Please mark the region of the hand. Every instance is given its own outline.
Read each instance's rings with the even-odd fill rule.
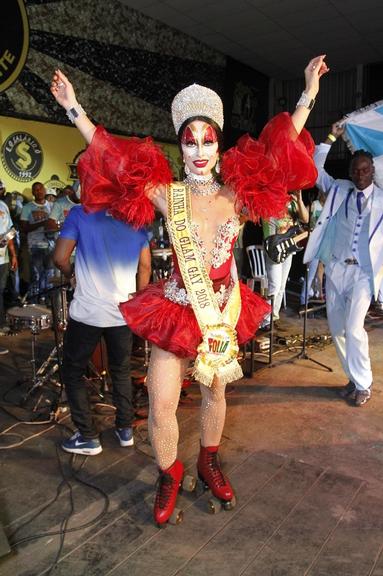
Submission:
[[[293,199],[298,202],[300,200],[302,200],[302,191],[300,190],[293,190],[295,191],[290,191],[289,193],[292,198]]]
[[[17,259],[16,254],[11,254],[10,259],[10,267],[12,271],[16,271],[18,267],[18,263]]]
[[[345,130],[345,129],[344,125],[341,125],[342,120],[340,120],[332,124],[331,128],[331,132],[330,132],[333,136],[337,138],[343,134]]]
[[[166,186],[161,184],[159,185],[154,185],[150,183],[148,183],[145,188],[145,194],[151,202],[155,203],[155,201],[163,198],[166,197]]]
[[[78,104],[74,90],[72,85],[68,79],[61,71],[57,69],[54,74],[52,80],[50,90],[52,94],[58,103],[66,110],[68,110]]]
[[[315,98],[319,90],[319,80],[323,75],[329,71],[329,69],[324,61],[326,55],[321,55],[312,59],[306,67],[304,71],[306,85],[305,90],[306,94],[312,98]]]

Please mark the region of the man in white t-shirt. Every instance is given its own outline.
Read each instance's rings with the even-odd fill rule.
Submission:
[[[79,204],[80,200],[75,190],[72,186],[68,185],[63,189],[63,195],[58,198],[53,207],[50,214],[45,227],[46,231],[54,233],[60,230],[63,224],[71,209],[75,206]]]
[[[109,372],[112,380],[113,400],[116,410],[116,434],[121,446],[130,446],[134,443],[132,425],[134,415],[130,371],[130,360],[132,344],[132,334],[119,311],[119,303],[128,300],[130,295],[148,284],[151,272],[150,253],[146,231],[142,229],[136,230],[129,225],[115,219],[104,210],[93,214],[86,213],[82,206],[75,206],[70,211],[63,224],[54,254],[54,263],[67,278],[73,278],[75,273],[75,292],[69,311],[69,321],[65,335],[62,374],[73,421],[79,431],[63,443],[62,448],[68,452],[95,456],[102,451],[98,433],[93,423],[89,400],[83,376],[89,361],[102,335],[107,346]],[[76,247],[75,268],[71,262],[71,255]]]
[[[28,249],[30,257],[31,275],[31,285],[29,291],[32,298],[36,298],[40,293],[44,298],[46,289],[50,287],[49,280],[53,275],[52,250],[53,247],[46,236],[45,231],[45,224],[50,214],[52,205],[45,199],[46,191],[44,185],[40,182],[35,182],[32,186],[32,193],[35,199],[28,203],[23,207],[20,218],[20,229],[27,235]]]

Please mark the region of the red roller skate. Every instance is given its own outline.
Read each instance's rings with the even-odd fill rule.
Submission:
[[[204,489],[210,489],[213,496],[208,502],[209,512],[214,514],[220,511],[222,507],[226,510],[230,510],[235,507],[236,501],[234,493],[229,481],[222,472],[218,462],[218,446],[205,447],[201,446],[197,465],[198,477],[204,484]]]
[[[184,466],[179,460],[175,460],[172,466],[165,470],[160,469],[160,473],[158,481],[158,485],[154,507],[154,519],[158,526],[162,527],[168,522],[172,524],[177,524],[183,521],[183,511],[175,507],[178,493],[180,489],[184,471]]]

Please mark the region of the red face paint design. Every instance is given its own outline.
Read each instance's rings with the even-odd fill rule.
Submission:
[[[209,124],[202,121],[196,120],[187,125],[181,137],[181,146],[183,153],[185,164],[192,173],[200,175],[208,175],[212,170],[218,159],[218,138],[215,129]]]

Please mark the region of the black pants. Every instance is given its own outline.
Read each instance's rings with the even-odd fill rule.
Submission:
[[[105,328],[92,326],[78,322],[70,318],[65,335],[64,344],[62,374],[73,421],[77,428],[85,438],[96,438],[98,435],[93,423],[89,399],[84,377],[88,363],[101,337],[104,336],[108,355],[109,370],[112,382],[113,402],[116,408],[116,427],[123,428],[131,426],[134,415],[132,400],[132,388],[130,372],[132,341],[132,334],[130,329],[127,325]]]

